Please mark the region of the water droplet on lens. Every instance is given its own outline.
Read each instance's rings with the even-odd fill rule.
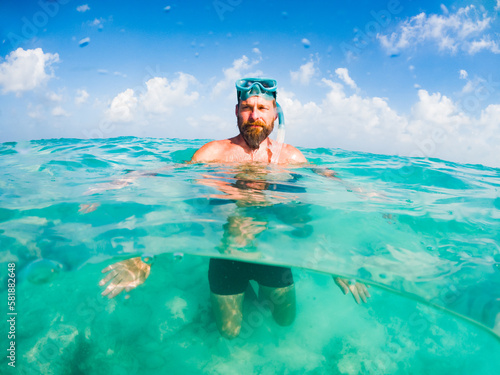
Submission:
[[[51,260],[45,259],[40,259],[31,263],[27,266],[25,270],[28,281],[35,284],[43,284],[51,281],[56,278],[59,273],[63,267],[60,263]]]
[[[152,264],[154,259],[154,255],[148,254],[144,254],[141,256],[141,260],[145,263],[148,264]]]
[[[177,253],[173,253],[173,259],[176,261],[181,261],[183,259],[184,255],[182,252],[175,252]]]

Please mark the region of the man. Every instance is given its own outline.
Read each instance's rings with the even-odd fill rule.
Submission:
[[[210,142],[200,148],[192,157],[192,162],[243,163],[255,162],[262,163],[269,163],[273,160],[280,164],[303,163],[307,161],[301,152],[291,145],[280,145],[269,137],[274,128],[274,123],[278,116],[276,98],[276,80],[246,78],[236,81],[238,103],[234,109],[240,134],[229,139]],[[290,325],[295,317],[295,290],[290,268],[286,268],[216,259],[210,260],[209,277],[212,305],[218,329],[225,338],[237,337],[241,329],[243,302],[248,279],[252,278],[259,282],[259,295],[271,303],[271,307],[275,321],[282,326]],[[276,161],[276,153],[280,154]]]
[[[268,137],[274,128],[274,122],[278,117],[276,98],[276,83],[272,80],[242,79],[237,82],[238,102],[235,108],[235,113],[240,134],[230,139],[210,142],[200,148],[192,157],[192,162],[208,162],[231,163],[257,162],[270,163],[273,155],[273,151],[279,149],[278,142],[273,140]],[[290,145],[283,144],[277,163],[283,164],[296,163],[306,163],[306,159],[299,150]],[[266,84],[267,88],[260,82],[272,82]],[[243,84],[250,85],[244,88]]]
[[[299,164],[308,162],[302,153],[294,147],[268,138],[274,128],[274,123],[278,118],[278,105],[276,101],[276,80],[247,78],[236,81],[238,103],[235,108],[239,135],[229,139],[209,142],[196,151],[191,161],[198,163],[252,163],[267,164],[273,162],[281,164]],[[238,336],[242,323],[243,300],[249,279],[255,279],[259,284],[259,296],[268,302],[275,320],[279,325],[286,326],[291,324],[295,317],[295,289],[290,268],[279,267],[221,259],[210,259],[209,278],[212,304],[217,326],[222,336],[230,339]],[[150,265],[139,258],[135,258],[116,263],[104,269],[103,272],[113,271],[101,281],[100,286],[113,280],[103,293],[111,298],[124,290],[130,290],[144,282],[150,271]],[[346,279],[334,278],[336,283],[346,294],[350,291],[358,303],[370,296],[365,286],[360,283],[348,283]],[[243,239],[249,234],[242,233],[242,222],[248,223],[249,217],[230,217],[228,224],[229,235]],[[318,172],[326,176],[336,178],[331,170]]]

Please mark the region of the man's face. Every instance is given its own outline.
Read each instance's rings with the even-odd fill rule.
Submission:
[[[261,142],[265,140],[272,131],[274,127],[274,121],[277,117],[277,113],[272,100],[267,100],[258,96],[253,96],[241,102],[236,107],[236,115],[240,132],[247,144],[252,149],[258,149]]]

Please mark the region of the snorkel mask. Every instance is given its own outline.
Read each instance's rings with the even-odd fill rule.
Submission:
[[[276,96],[277,84],[276,80],[261,78],[244,78],[236,81],[237,96],[238,100],[245,100],[253,96],[259,96],[267,100],[276,100]],[[277,132],[277,149],[273,150],[272,154],[271,163],[277,163],[279,159],[285,136],[285,127],[283,111],[280,105],[276,102],[279,122]]]

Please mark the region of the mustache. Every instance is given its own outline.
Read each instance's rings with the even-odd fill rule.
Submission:
[[[257,120],[253,122],[244,122],[242,126],[242,127],[257,126],[266,127],[267,125],[266,123],[260,120]]]

